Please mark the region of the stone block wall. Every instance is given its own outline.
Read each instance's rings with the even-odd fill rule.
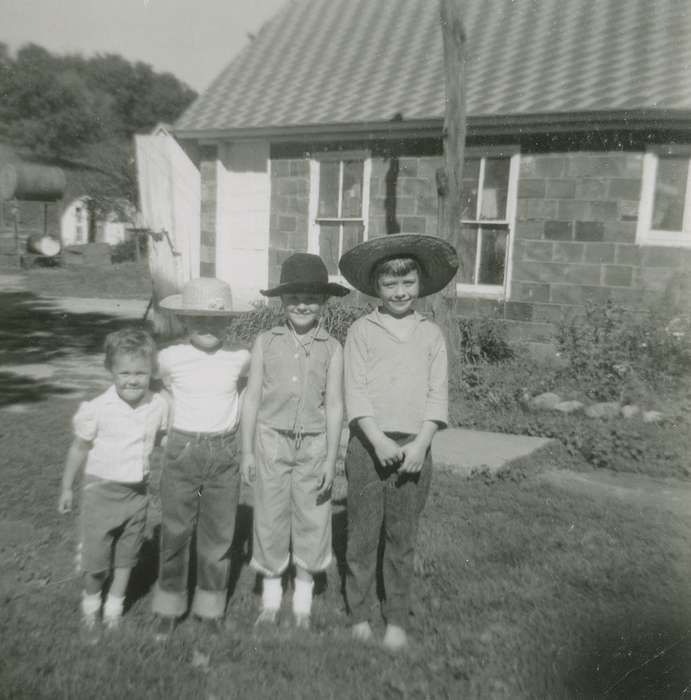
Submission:
[[[216,238],[218,191],[218,148],[214,146],[202,146],[199,153],[199,166],[201,182],[200,241],[200,277],[214,277],[216,273]]]
[[[271,203],[269,247],[269,284],[274,287],[279,281],[281,263],[293,252],[305,252],[308,248],[310,180],[310,169],[308,157],[273,158],[271,162]]]
[[[651,294],[662,292],[675,271],[691,267],[691,251],[635,244],[642,171],[642,152],[572,152],[558,153],[521,153],[510,289],[506,301],[470,298],[457,299],[456,308],[459,315],[490,315],[508,322],[514,334],[540,339],[548,336],[565,312],[590,300],[636,306]],[[369,231],[370,238],[396,232],[438,234],[439,203],[435,175],[443,160],[439,152],[418,157],[408,149],[404,155],[373,154],[370,186]],[[309,224],[309,153],[271,158],[271,213],[269,269],[270,285],[278,282],[281,262],[294,251],[307,251]],[[358,295],[350,295],[353,303],[365,301]]]
[[[636,305],[649,295],[662,291],[673,273],[691,262],[691,251],[636,245],[636,233],[642,169],[642,154],[631,152],[577,152],[559,154],[521,155],[510,299],[507,303],[507,317],[521,316],[522,320],[552,323],[562,319],[565,309],[591,301]]]

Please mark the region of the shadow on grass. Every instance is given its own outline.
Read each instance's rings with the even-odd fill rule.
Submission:
[[[691,628],[685,627],[684,621],[675,618],[673,611],[661,612],[657,617],[645,619],[636,618],[604,620],[601,631],[595,633],[588,650],[574,660],[574,665],[565,675],[566,684],[575,697],[600,698],[604,700],[629,700],[685,697],[691,690]]]
[[[52,382],[46,378],[22,375],[7,371],[7,366],[41,365],[79,354],[90,355],[101,354],[106,334],[127,325],[136,324],[146,325],[142,322],[98,313],[68,313],[56,307],[45,299],[29,292],[1,292],[0,297],[0,366],[6,366],[0,373],[0,407],[22,402],[37,402],[52,396],[71,393],[70,389]]]
[[[54,396],[68,396],[74,394],[74,388],[59,386],[44,379],[33,378],[9,372],[0,371],[0,407],[21,403],[34,403]]]

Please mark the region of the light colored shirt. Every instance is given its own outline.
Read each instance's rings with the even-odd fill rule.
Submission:
[[[172,395],[172,424],[174,428],[191,432],[214,433],[228,432],[236,428],[239,420],[239,396],[237,386],[240,377],[247,374],[251,356],[247,350],[229,351],[222,349],[209,353],[200,350],[190,344],[178,344],[162,350],[158,356],[159,372],[161,379]]]
[[[107,391],[90,401],[81,403],[73,421],[74,431],[78,438],[93,443],[87,455],[85,473],[107,480],[128,483],[141,482],[149,472],[149,458],[155,443],[157,432],[167,428],[168,404],[160,395],[148,392],[142,401],[134,408],[121,398],[113,385]]]
[[[262,390],[257,419],[262,423],[276,429],[312,433],[320,433],[326,431],[326,417],[325,400],[328,370],[332,357],[340,348],[338,341],[322,328],[302,336],[295,336],[285,324],[260,334],[258,347],[262,357]]]
[[[384,318],[378,309],[354,322],[348,332],[344,352],[346,410],[349,422],[364,417],[372,417],[382,431],[418,434],[424,421],[434,421],[444,427],[448,422],[448,370],[445,340],[438,326],[415,311],[411,320],[408,316],[405,321],[408,334],[401,339],[386,326],[398,322],[390,317]]]

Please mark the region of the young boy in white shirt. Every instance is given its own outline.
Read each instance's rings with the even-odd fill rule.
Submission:
[[[148,389],[156,363],[155,342],[145,330],[126,328],[107,335],[105,346],[105,367],[112,373],[113,385],[93,400],[81,404],[73,420],[75,436],[66,458],[58,506],[60,513],[71,512],[74,499],[72,487],[77,472],[85,465],[81,506],[80,565],[86,575],[81,607],[83,624],[92,641],[97,641],[102,589],[112,569],[112,580],[103,609],[103,622],[108,629],[117,628],[122,614],[125,595],[132,568],[136,563],[144,536],[147,511],[147,484],[149,461],[158,433],[167,428],[168,406],[165,400]]]
[[[162,642],[172,633],[177,621],[187,610],[187,586],[190,562],[190,547],[196,524],[196,586],[192,602],[192,613],[214,633],[220,632],[224,618],[230,566],[229,555],[234,530],[240,483],[237,436],[240,402],[237,381],[249,371],[250,353],[246,350],[226,350],[223,346],[225,329],[233,312],[230,286],[216,278],[198,278],[187,283],[180,294],[165,298],[160,305],[181,317],[190,331],[187,341],[164,349],[159,354],[159,372],[164,385],[172,395],[172,414],[160,487],[162,521],[161,525],[159,577],[155,588],[152,607],[158,618],[155,637]]]
[[[384,547],[382,573],[385,592],[384,616],[387,624],[382,644],[393,652],[407,646],[407,627],[414,552],[419,520],[429,489],[432,469],[430,445],[436,431],[448,421],[447,351],[440,327],[415,311],[416,299],[439,291],[452,279],[459,265],[454,247],[437,237],[411,234],[394,234],[372,239],[353,248],[340,259],[339,266],[346,280],[361,292],[380,299],[380,307],[354,322],[348,332],[344,353],[346,410],[351,432],[346,459],[348,486],[348,526],[346,591],[355,639],[369,640],[373,635],[369,617],[374,594],[380,536]]]

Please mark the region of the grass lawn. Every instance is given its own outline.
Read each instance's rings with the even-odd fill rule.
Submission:
[[[689,552],[691,523],[655,509],[634,509],[608,499],[587,499],[556,489],[534,476],[498,479],[483,477],[464,481],[447,472],[437,472],[419,536],[419,569],[413,582],[414,601],[411,628],[415,642],[408,653],[394,658],[375,646],[357,646],[347,632],[338,565],[329,570],[315,602],[313,631],[299,634],[287,628],[258,635],[252,628],[258,602],[255,576],[246,566],[246,541],[237,542],[237,581],[229,606],[227,632],[213,644],[210,663],[195,664],[196,625],[186,620],[165,648],[152,641],[149,607],[155,554],[153,546],[133,585],[134,602],[120,629],[92,648],[80,642],[78,616],[80,584],[73,571],[76,518],[56,513],[58,487],[75,401],[54,399],[36,404],[25,414],[4,413],[0,429],[3,485],[0,522],[0,697],[15,698],[268,698],[453,698],[683,698],[691,682],[691,570]],[[337,560],[342,561],[345,512],[339,508],[334,516]]]
[[[146,260],[139,262],[126,262],[105,266],[92,266],[86,265],[66,267],[34,267],[26,271],[28,289],[33,293],[56,297],[131,298],[149,299],[151,292],[151,280]]]

